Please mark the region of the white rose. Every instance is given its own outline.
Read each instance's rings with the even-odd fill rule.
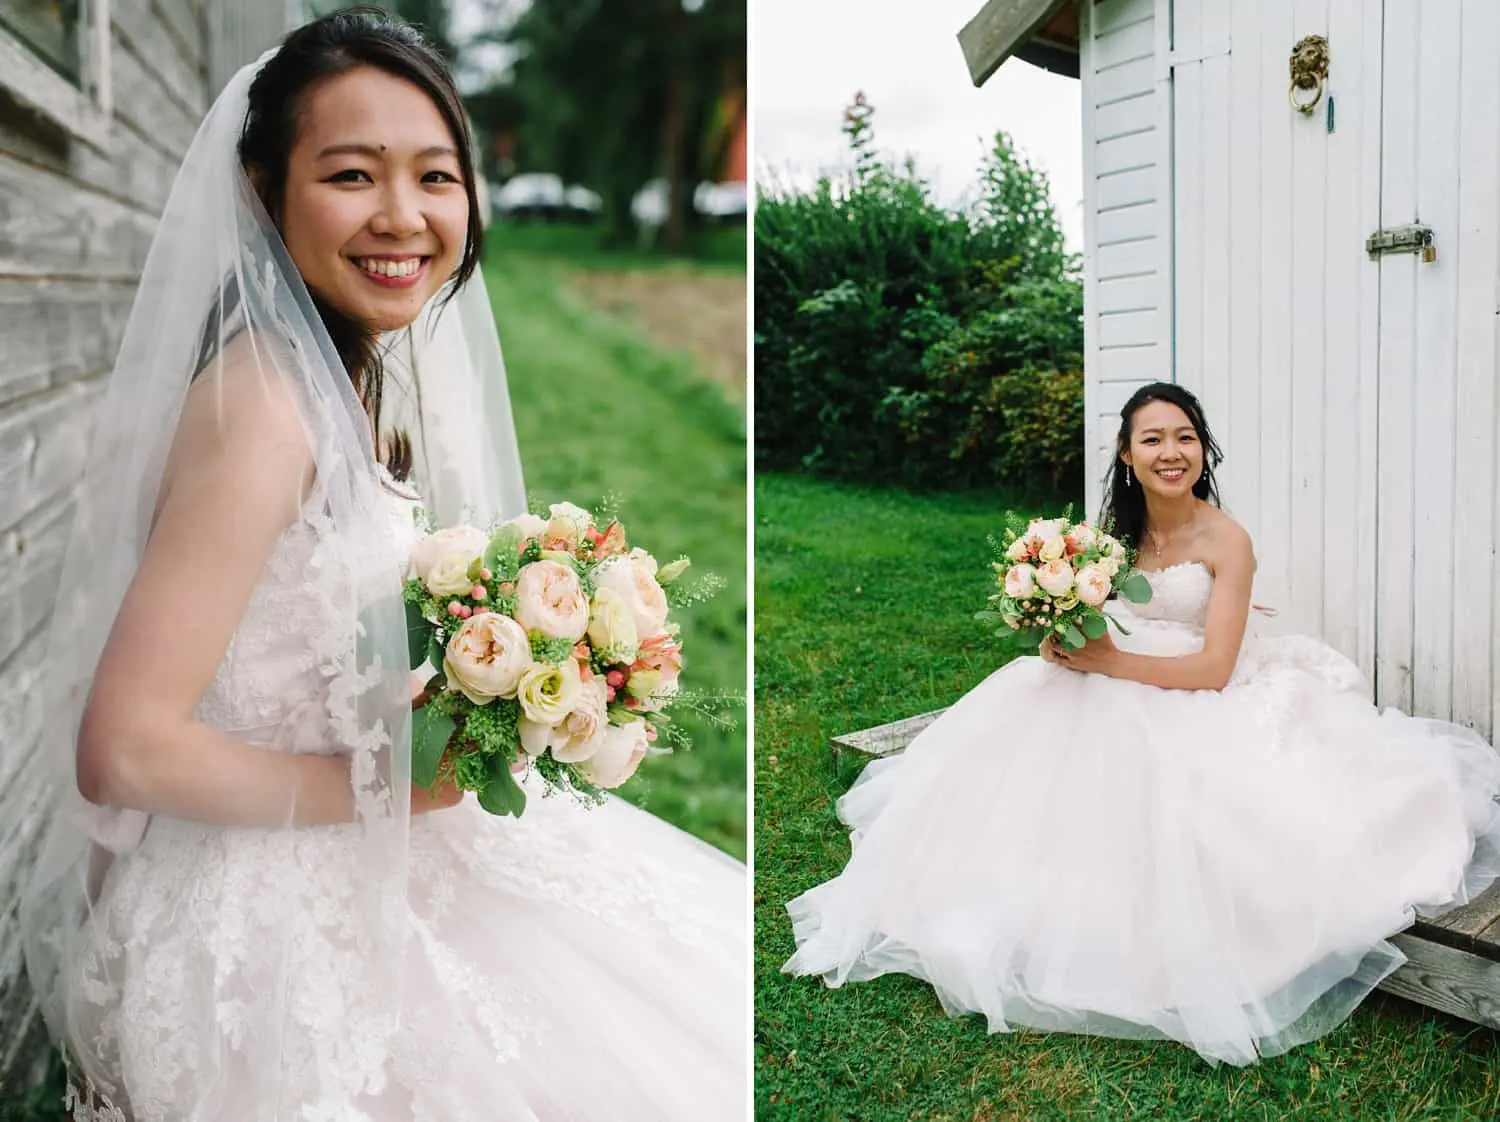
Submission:
[[[1089,550],[1098,544],[1098,536],[1096,530],[1089,523],[1078,523],[1072,529],[1068,535],[1080,552]]]
[[[517,692],[524,718],[545,726],[556,726],[577,706],[583,686],[577,662],[570,658],[559,664],[532,663],[521,676]]]
[[[522,715],[518,723],[522,746],[531,756],[540,756],[550,747],[554,759],[564,763],[576,763],[590,758],[601,744],[607,724],[606,683],[601,676],[582,684],[576,706],[557,725],[546,725]]]
[[[534,631],[550,638],[561,638],[576,641],[585,634],[589,621],[589,604],[574,569],[553,560],[540,560],[523,566],[516,581],[516,620],[529,633]]]
[[[592,605],[587,635],[594,649],[609,663],[628,663],[634,661],[639,645],[639,637],[634,614],[626,600],[612,588],[598,588]]]
[[[622,726],[609,726],[603,736],[601,743],[590,758],[580,764],[580,770],[589,782],[606,789],[618,787],[631,777],[647,753],[648,742],[644,722],[635,721]]]
[[[475,705],[486,704],[496,698],[514,697],[523,674],[531,664],[530,641],[524,630],[510,618],[488,610],[465,621],[449,640],[443,661],[443,673]]]
[[[1043,590],[1054,596],[1061,596],[1067,593],[1074,587],[1074,571],[1066,561],[1058,559],[1048,561],[1037,569],[1036,580]]]
[[[489,542],[488,534],[471,526],[462,525],[439,530],[422,539],[413,549],[411,563],[414,573],[434,595],[458,595],[468,592],[475,583],[468,578],[468,570],[474,561],[481,558]]]
[[[1027,541],[1025,537],[1017,538],[1006,550],[1005,553],[1006,558],[1014,562],[1019,562],[1025,560],[1028,555]]]
[[[1029,564],[1023,563],[1013,566],[1006,574],[1004,580],[1004,587],[1006,595],[1014,599],[1024,599],[1030,597],[1035,591],[1036,568]]]
[[[1043,540],[1040,551],[1040,559],[1045,562],[1052,562],[1064,557],[1066,550],[1065,540],[1060,536]]]
[[[663,590],[649,570],[627,556],[609,563],[597,571],[595,578],[596,587],[601,590],[607,589],[618,593],[634,618],[638,636],[651,636],[662,632],[668,613],[668,604]]]
[[[1030,523],[1027,530],[1027,537],[1033,537],[1043,541],[1061,537],[1061,531],[1057,519],[1037,519]]]
[[[593,527],[593,519],[589,512],[571,503],[564,502],[553,504],[549,507],[549,517],[545,532],[547,537],[576,543],[586,531]]]
[[[626,557],[630,561],[635,563],[645,569],[651,576],[656,577],[658,573],[658,562],[650,553],[638,546],[630,550]]]
[[[506,521],[501,527],[514,527],[519,531],[523,539],[535,538],[541,536],[547,528],[547,521],[539,516],[531,513],[526,513]]]
[[[1083,567],[1076,575],[1077,593],[1079,600],[1092,607],[1098,607],[1104,603],[1111,591],[1111,579],[1109,574],[1105,572],[1101,564],[1091,564]]]
[[[1117,575],[1122,565],[1121,560],[1115,556],[1107,556],[1100,559],[1096,564],[1100,568],[1112,579]]]

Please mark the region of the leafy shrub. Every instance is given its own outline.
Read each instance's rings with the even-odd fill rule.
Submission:
[[[755,217],[756,446],[759,465],[810,469],[848,478],[933,486],[989,485],[1002,480],[1025,486],[1072,486],[1082,459],[1082,302],[1076,260],[1066,253],[1044,175],[1019,158],[1002,132],[981,168],[981,196],[973,206],[958,212],[936,204],[911,164],[897,168],[875,156],[869,105],[860,96],[846,113],[845,132],[855,159],[854,170],[838,182],[825,176],[810,193],[763,183]]]

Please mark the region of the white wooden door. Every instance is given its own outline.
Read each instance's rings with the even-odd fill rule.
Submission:
[[[1500,307],[1500,85],[1500,3],[1477,0],[1158,0],[1169,5],[1172,118],[1172,328],[1174,377],[1200,394],[1226,451],[1224,505],[1251,530],[1260,564],[1256,595],[1354,659],[1373,682],[1380,703],[1468,724],[1490,735],[1500,724],[1500,474],[1495,333]],[[1288,60],[1293,44],[1310,33],[1327,37],[1332,62],[1326,97],[1311,116],[1298,115],[1287,102]],[[1369,258],[1363,243],[1377,228],[1421,222],[1435,230],[1437,261],[1409,254]]]
[[[1437,257],[1429,263],[1416,254],[1384,255],[1378,261],[1379,330],[1376,530],[1376,690],[1378,702],[1415,713],[1459,720],[1490,735],[1496,727],[1497,634],[1497,464],[1496,325],[1500,246],[1500,75],[1493,61],[1500,42],[1500,6],[1489,0],[1385,0],[1381,93],[1380,225],[1387,228],[1419,222],[1432,229]]]

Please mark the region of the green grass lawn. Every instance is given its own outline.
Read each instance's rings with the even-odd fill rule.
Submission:
[[[1493,1119],[1500,1115],[1500,1036],[1380,994],[1372,998],[1344,1026],[1317,1042],[1247,1069],[1211,1067],[1181,1045],[1029,1033],[988,1036],[980,1018],[948,1019],[925,984],[897,975],[829,990],[819,981],[779,973],[793,948],[784,902],[841,870],[850,849],[832,805],[858,774],[859,762],[835,765],[826,741],[833,735],[948,705],[998,665],[992,641],[972,616],[990,590],[986,533],[997,530],[1004,496],[920,496],[762,473],[756,480],[756,775],[755,780],[756,1118],[787,1120],[971,1120],[1089,1118],[1212,1119]]]
[[[651,550],[664,563],[684,553],[692,557],[695,570],[719,573],[729,585],[716,599],[682,612],[686,689],[746,691],[746,465],[744,413],[682,359],[662,352],[621,319],[595,311],[570,294],[565,283],[569,268],[600,268],[600,254],[571,238],[576,231],[550,229],[505,231],[487,244],[485,276],[501,333],[528,490],[534,499],[592,505],[614,495],[633,543]],[[620,794],[743,859],[746,851],[746,738],[743,708],[735,708],[740,727],[727,733],[688,719],[695,743],[691,752],[650,759]],[[634,255],[621,254],[621,264],[640,265]]]

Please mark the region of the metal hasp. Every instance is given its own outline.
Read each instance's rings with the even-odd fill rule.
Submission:
[[[1373,258],[1389,253],[1421,253],[1425,261],[1434,260],[1436,255],[1433,243],[1433,230],[1419,223],[1406,226],[1389,228],[1378,230],[1366,239],[1366,252]]]

